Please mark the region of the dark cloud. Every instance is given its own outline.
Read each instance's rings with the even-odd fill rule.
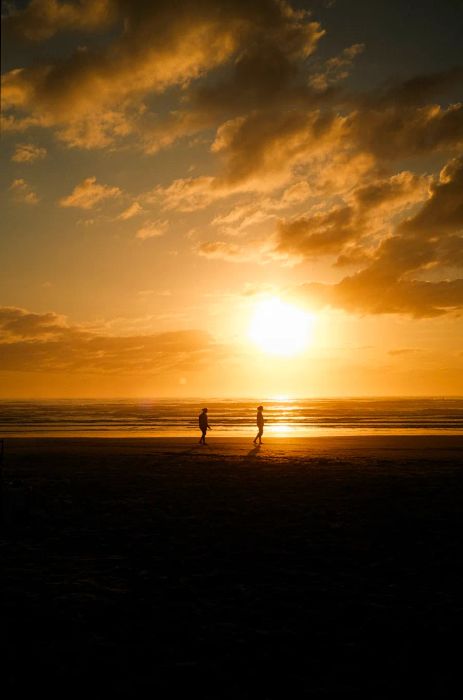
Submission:
[[[379,226],[384,227],[385,208],[389,217],[397,207],[402,208],[421,200],[425,193],[426,179],[405,171],[389,178],[378,179],[355,189],[349,195],[347,201],[325,212],[320,212],[277,223],[277,240],[275,250],[276,254],[306,259],[316,258],[325,255],[337,255],[338,264],[365,262],[366,251],[362,244],[366,242],[367,237],[375,232]]]
[[[298,160],[327,148],[336,139],[340,121],[336,115],[317,110],[312,112],[294,110],[275,112],[270,111],[263,113],[259,111],[224,123],[219,129],[212,150],[221,156],[223,163],[223,174],[215,182],[219,187],[224,183],[231,186],[254,179],[256,190],[263,181],[280,183],[281,179]]]
[[[73,30],[92,32],[112,26],[107,42],[97,49],[79,48],[64,59],[15,69],[4,76],[3,101],[8,111],[4,123],[6,129],[21,130],[33,125],[51,126],[68,145],[89,148],[102,147],[129,136],[136,136],[147,151],[152,153],[184,136],[207,129],[219,127],[213,147],[223,162],[223,172],[213,186],[217,188],[265,178],[271,188],[277,173],[282,176],[302,159],[310,162],[322,147],[329,153],[364,151],[386,161],[451,148],[463,140],[463,107],[459,104],[443,107],[432,100],[462,85],[463,69],[459,67],[432,75],[422,75],[366,95],[349,93],[329,84],[345,76],[363,45],[355,44],[325,62],[322,70],[306,60],[315,50],[325,30],[307,13],[282,0],[183,0],[179,4],[164,0],[105,0],[64,3],[53,0],[33,0],[22,10],[13,13],[5,22],[6,31],[42,41],[57,32]],[[161,117],[143,101],[173,86],[181,87],[178,105],[168,114]]]
[[[402,313],[420,317],[438,315],[463,309],[463,278],[452,279],[451,270],[463,270],[463,157],[450,160],[434,181],[407,171],[387,178],[381,178],[356,188],[349,192],[344,203],[327,210],[278,222],[276,234],[253,248],[247,240],[236,242],[210,241],[199,246],[199,254],[232,261],[251,259],[253,253],[261,259],[268,260],[273,256],[300,259],[313,259],[328,255],[335,256],[338,266],[353,264],[360,270],[333,285],[307,283],[300,288],[314,305],[329,305],[360,313]],[[405,219],[406,210],[414,206],[414,214]],[[399,214],[399,222],[394,223],[394,216]]]
[[[213,341],[209,334],[199,330],[186,330],[153,334],[122,336],[112,336],[67,323],[65,318],[53,313],[38,314],[14,307],[0,307],[0,364],[3,371],[53,371],[132,374],[144,373],[151,374],[168,373],[172,371],[201,368],[214,357],[218,357],[222,351]]]
[[[90,31],[107,27],[116,19],[116,4],[110,0],[79,0],[79,2],[61,2],[57,0],[31,0],[24,9],[11,12],[5,19],[5,31],[15,39],[23,39],[31,41],[43,41],[64,30]]]
[[[406,273],[438,266],[461,266],[463,261],[463,157],[451,160],[442,170],[438,179],[431,187],[431,196],[416,214],[398,225],[393,236],[385,240],[378,248],[375,261],[372,269],[375,273],[400,276]]]
[[[6,19],[6,32],[12,26],[16,34],[32,35],[38,13],[44,18],[38,25],[35,39],[45,38],[62,29],[90,29],[113,20],[117,28],[108,44],[99,50],[79,49],[63,60],[12,70],[4,78],[3,94],[5,105],[34,117],[34,123],[61,128],[61,136],[72,145],[106,146],[108,140],[140,128],[149,136],[150,119],[144,108],[137,112],[136,106],[145,95],[161,92],[173,84],[182,86],[234,58],[234,76],[227,84],[196,95],[192,114],[177,115],[161,126],[165,133],[159,137],[166,143],[172,142],[168,131],[173,129],[174,138],[193,128],[204,128],[209,123],[213,105],[221,103],[224,89],[229,96],[228,104],[239,102],[237,95],[250,94],[254,106],[260,97],[254,93],[264,74],[267,87],[260,89],[262,93],[279,92],[278,83],[291,82],[297,63],[310,54],[322,33],[318,24],[309,20],[308,12],[294,10],[284,0],[220,0],[183,0],[180,4],[164,0],[154,3],[141,0],[122,0],[71,5],[50,0],[39,0]],[[18,121],[6,121],[9,128],[21,128],[21,117]],[[265,59],[271,60],[272,80]],[[239,80],[244,80],[243,90],[239,90]]]
[[[308,258],[315,258],[321,255],[333,254],[339,252],[348,241],[355,239],[359,234],[354,222],[355,218],[354,211],[351,206],[342,206],[325,213],[297,219],[290,222],[280,222],[277,229],[278,241],[276,248],[276,253]]]
[[[303,293],[314,302],[365,313],[407,313],[417,317],[433,316],[463,309],[463,278],[449,279],[445,271],[454,268],[459,272],[463,269],[463,157],[452,160],[442,169],[439,179],[431,186],[431,195],[418,212],[398,225],[393,235],[385,239],[372,254],[373,260],[366,268],[334,285],[319,285],[309,284],[302,286]],[[421,276],[430,274],[446,278],[438,280],[423,280]]]
[[[353,145],[372,154],[377,158],[387,162],[411,156],[429,155],[437,151],[453,149],[463,143],[463,104],[450,105],[446,108],[434,104],[423,106],[404,106],[400,104],[386,105],[380,104],[374,108],[354,111],[349,117],[346,124],[349,139]]]
[[[255,231],[239,240],[199,242],[194,249],[202,256],[238,261],[265,257],[313,259],[328,254],[340,265],[355,264],[357,272],[334,285],[306,285],[304,292],[324,303],[356,311],[372,313],[409,313],[416,316],[434,315],[461,308],[462,226],[462,160],[453,158],[428,188],[428,177],[396,171],[402,158],[429,164],[431,156],[450,158],[461,152],[463,141],[463,104],[451,101],[463,85],[462,67],[430,75],[421,75],[360,94],[339,85],[362,46],[356,43],[323,63],[310,59],[324,30],[307,12],[297,10],[288,2],[276,0],[158,0],[103,0],[66,3],[55,0],[34,0],[5,20],[6,33],[40,42],[60,32],[79,32],[68,57],[17,68],[4,75],[5,128],[22,131],[32,125],[52,128],[67,145],[94,148],[136,136],[138,146],[154,152],[185,136],[204,131],[219,166],[215,172],[181,178],[136,197],[145,207],[156,206],[167,210],[193,211],[231,195],[254,193],[262,211],[256,213],[235,200],[236,218],[229,214],[228,222],[243,229],[276,215],[278,207],[264,198],[296,182],[324,198],[307,212],[288,208],[288,217],[279,221],[276,231],[256,239]],[[67,200],[91,205],[93,196],[109,196],[109,191],[93,181],[84,181]],[[175,109],[159,117],[156,96],[174,87]],[[110,29],[93,48],[85,48],[85,35]],[[19,178],[11,190],[24,197],[26,182]],[[214,226],[225,226],[227,217],[215,214]]]
[[[345,278],[337,284],[331,285],[308,283],[301,286],[298,292],[309,304],[316,308],[330,306],[355,313],[368,314],[404,314],[419,318],[438,316],[463,309],[463,278],[449,281],[432,282],[413,280],[399,280],[395,278],[378,278],[372,270],[365,270],[353,276]]]
[[[434,101],[438,97],[444,97],[450,91],[456,88],[460,91],[463,86],[463,66],[454,66],[447,70],[429,74],[421,74],[401,82],[392,83],[370,94],[366,95],[359,101],[365,109],[377,109],[383,107],[389,108],[393,106],[400,107],[422,106]]]

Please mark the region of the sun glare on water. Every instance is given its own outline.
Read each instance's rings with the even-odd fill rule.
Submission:
[[[310,344],[313,321],[313,316],[296,307],[284,302],[278,298],[272,298],[260,302],[256,305],[249,330],[249,336],[251,341],[267,353],[284,356],[290,356],[300,353]]]

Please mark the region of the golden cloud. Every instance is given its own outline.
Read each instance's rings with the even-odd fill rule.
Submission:
[[[233,242],[216,240],[201,243],[197,245],[196,250],[199,255],[211,259],[219,259],[234,263],[254,261],[255,262],[268,262],[269,259],[268,254],[269,245],[268,241],[262,240],[252,240],[242,244],[237,244]]]
[[[324,304],[364,313],[407,313],[417,317],[433,316],[461,310],[463,306],[463,277],[449,278],[449,270],[463,271],[463,157],[452,159],[442,170],[439,179],[432,184],[429,197],[417,213],[397,225],[392,235],[384,239],[372,254],[370,264],[355,275],[347,277],[335,285],[305,284],[300,291],[314,303]],[[431,274],[434,279],[424,281],[421,276]]]
[[[154,375],[182,370],[199,369],[214,357],[219,357],[223,350],[215,344],[209,334],[198,330],[186,330],[140,335],[121,336],[95,332],[81,326],[69,324],[66,319],[54,313],[39,314],[15,307],[0,307],[0,363],[3,370],[40,372],[47,371],[72,373],[147,374]]]
[[[140,214],[143,210],[140,204],[136,201],[135,201],[119,214],[116,218],[123,221],[128,220]]]
[[[168,226],[168,221],[164,220],[158,220],[151,222],[146,222],[142,227],[138,229],[136,234],[136,238],[143,240],[164,235],[165,232]]]
[[[251,3],[240,0],[233,2],[209,0],[198,4],[192,0],[183,0],[179,8],[166,0],[154,3],[137,0],[106,0],[82,2],[77,5],[49,0],[34,0],[23,10],[13,12],[5,21],[6,32],[36,40],[47,39],[56,32],[68,30],[102,30],[113,24],[111,38],[103,48],[91,50],[83,46],[65,59],[12,70],[3,77],[3,101],[6,108],[12,110],[9,127],[15,128],[14,120],[33,119],[35,123],[60,129],[60,136],[71,145],[98,147],[143,126],[143,109],[131,111],[134,106],[142,106],[139,100],[149,93],[158,93],[173,85],[185,85],[227,61],[250,42],[267,40],[274,47],[282,44],[286,55],[302,59],[311,53],[322,32],[317,24],[308,20],[308,13],[293,10],[287,2],[276,0],[255,0]]]
[[[12,192],[14,198],[16,202],[20,203],[24,203],[30,205],[35,205],[40,201],[38,196],[25,179],[21,178],[16,178],[11,184],[9,188],[10,192]]]
[[[429,184],[428,178],[415,175],[408,170],[388,178],[382,178],[356,188],[346,197],[347,201],[324,212],[319,212],[285,221],[277,222],[277,242],[275,251],[277,255],[307,259],[315,258],[325,255],[337,255],[339,261],[346,265],[350,260],[356,264],[361,260],[360,248],[363,247],[363,260],[371,254],[367,251],[375,241],[367,240],[375,234],[382,236],[388,233],[388,223],[397,210],[404,212],[409,206],[423,201],[426,197]]]
[[[118,187],[99,184],[94,176],[85,179],[75,187],[71,194],[58,200],[61,207],[75,207],[85,209],[91,209],[105,200],[119,197],[123,193]]]
[[[347,277],[337,284],[329,285],[314,283],[306,283],[297,290],[298,294],[316,309],[325,306],[343,309],[352,313],[371,314],[406,314],[416,318],[432,317],[458,311],[463,308],[463,279],[435,282],[412,280],[399,280],[395,278],[379,278],[373,270],[365,270],[351,277]]]
[[[13,155],[12,154],[11,160],[15,162],[26,163],[31,163],[38,160],[44,159],[48,151],[44,148],[28,143],[23,144],[18,144]]]

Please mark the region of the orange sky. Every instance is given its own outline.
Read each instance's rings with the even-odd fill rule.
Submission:
[[[463,394],[463,81],[459,32],[462,12],[455,2],[421,3],[419,18],[403,12],[402,3],[280,2],[274,0],[151,2],[139,0],[84,0],[80,3],[36,0],[12,4],[3,27],[2,227],[0,297],[0,397],[137,396],[301,396]],[[258,304],[275,297],[311,316],[311,327],[303,348],[289,357],[272,354],[249,338]]]

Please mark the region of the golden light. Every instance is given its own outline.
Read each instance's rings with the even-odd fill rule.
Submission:
[[[249,338],[266,353],[285,356],[291,356],[303,351],[310,342],[313,322],[313,316],[294,306],[276,297],[260,302],[256,305],[249,330]]]

